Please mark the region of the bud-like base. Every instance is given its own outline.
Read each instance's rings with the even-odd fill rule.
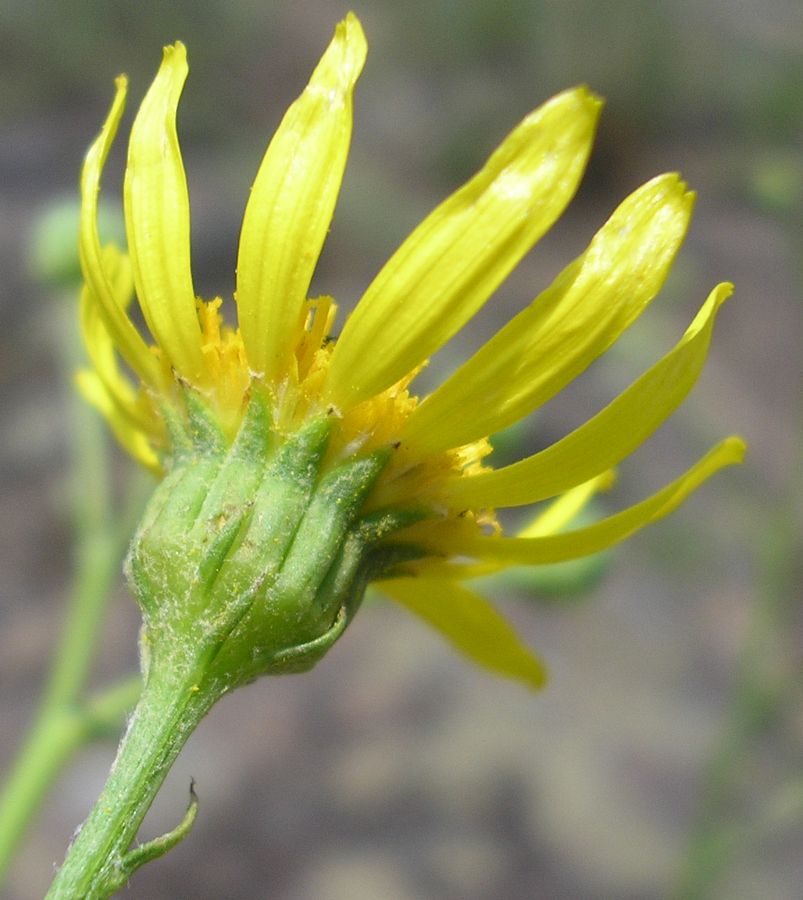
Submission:
[[[49,893],[48,898],[102,898],[119,888],[139,864],[176,842],[188,829],[192,816],[168,838],[131,851],[138,827],[181,747],[211,706],[226,692],[261,675],[303,671],[314,665],[342,634],[360,604],[367,583],[394,564],[417,555],[415,548],[385,545],[381,539],[421,517],[409,510],[363,512],[364,502],[386,464],[389,451],[380,450],[361,457],[326,461],[331,419],[322,416],[291,436],[281,437],[272,432],[269,402],[255,391],[236,439],[229,447],[195,395],[187,393],[188,425],[177,427],[173,445],[181,448],[150,502],[133,541],[125,569],[143,613],[142,654],[145,688],[101,797],[77,837]]]
[[[343,460],[327,460],[327,447],[333,419],[323,415],[288,437],[273,432],[268,397],[255,388],[239,434],[228,447],[196,396],[188,393],[189,424],[173,442],[184,447],[151,500],[128,557],[127,573],[144,615],[143,656],[146,665],[171,666],[184,662],[200,665],[198,688],[207,680],[213,692],[222,692],[262,675],[309,669],[340,636],[360,604],[366,584],[395,561],[415,555],[413,549],[383,546],[380,539],[421,517],[409,511],[362,512],[363,504],[388,460],[389,449]]]

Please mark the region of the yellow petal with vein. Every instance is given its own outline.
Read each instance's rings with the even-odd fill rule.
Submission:
[[[401,246],[373,281],[345,326],[332,355],[328,388],[331,401],[343,410],[391,386],[440,347],[472,317],[524,255],[555,221],[575,192],[588,158],[601,102],[582,87],[558,95],[525,118],[492,155],[481,171],[426,218]]]
[[[140,107],[132,127],[124,187],[126,227],[137,295],[150,331],[176,370],[190,380],[197,380],[202,371],[201,338],[191,271],[189,197],[176,129],[176,110],[188,71],[185,46],[178,42],[165,48],[161,66]]]
[[[708,478],[722,467],[742,462],[746,446],[740,438],[730,437],[717,445],[694,466],[678,479],[647,499],[621,512],[585,528],[550,536],[506,538],[456,535],[456,540],[445,531],[430,541],[431,549],[435,552],[499,561],[512,565],[517,564],[533,565],[558,562],[593,554],[621,541],[647,525],[668,515]]]
[[[379,582],[375,585],[384,593],[441,633],[454,647],[474,663],[499,675],[520,681],[535,689],[543,687],[546,681],[546,673],[543,663],[521,641],[511,626],[491,604],[479,595],[462,585],[445,579],[405,578]]]
[[[97,211],[101,174],[124,109],[127,83],[122,75],[116,81],[116,90],[111,109],[100,133],[87,152],[81,176],[81,200],[79,252],[84,279],[96,300],[100,314],[111,337],[126,362],[143,381],[153,386],[158,382],[157,362],[128,316],[116,299],[111,276],[106,267],[98,233]]]
[[[554,496],[617,464],[645,441],[680,404],[697,381],[707,356],[717,310],[732,293],[732,286],[726,282],[714,289],[678,344],[667,355],[592,419],[548,448],[526,459],[503,468],[456,480],[445,486],[445,494],[454,506],[497,507],[524,505]]]
[[[333,213],[346,162],[352,130],[352,92],[367,55],[365,38],[357,17],[350,13],[337,27],[333,39],[314,72],[305,90],[287,111],[264,156],[246,208],[238,252],[236,296],[239,324],[251,371],[263,373],[268,381],[280,377],[291,353],[306,310],[305,305],[308,289]]]
[[[583,255],[568,267],[552,285],[515,318],[415,410],[403,434],[420,452],[435,452],[464,444],[508,426],[548,400],[602,354],[645,308],[660,289],[684,237],[694,200],[675,173],[653,179],[628,197],[597,234]]]

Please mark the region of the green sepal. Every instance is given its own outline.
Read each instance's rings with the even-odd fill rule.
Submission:
[[[265,672],[272,674],[295,674],[309,671],[335,643],[343,633],[351,618],[346,608],[341,607],[331,627],[320,636],[308,642],[294,646],[278,651],[264,661]]]
[[[141,523],[135,535],[125,562],[125,571],[133,591],[143,609],[146,627],[151,630],[163,619],[166,607],[186,602],[188,570],[199,565],[205,548],[187,543],[187,537],[192,531],[209,490],[222,464],[214,456],[197,459],[193,458],[186,463],[173,469],[158,487],[146,509]]]
[[[182,411],[165,398],[159,396],[157,403],[160,415],[166,428],[170,450],[167,458],[165,468],[170,470],[183,460],[194,455],[196,451],[192,438]]]
[[[183,397],[187,414],[189,433],[194,445],[201,454],[222,454],[226,448],[226,440],[223,432],[198,392],[189,386],[184,386]]]
[[[364,586],[351,574],[345,590],[334,593],[326,589],[363,501],[388,459],[384,450],[367,457],[349,460],[328,472],[315,485],[301,455],[294,453],[278,458],[273,477],[266,478],[262,488],[270,487],[269,506],[263,508],[264,496],[256,499],[251,526],[239,549],[251,548],[251,531],[257,532],[257,553],[273,543],[277,553],[270,560],[248,600],[249,608],[215,663],[215,668],[237,673],[238,680],[249,681],[261,674],[275,674],[309,668],[337,638],[351,617],[347,615],[339,628],[334,627],[344,607],[349,611],[349,591],[361,592]],[[315,432],[308,429],[300,444],[319,450],[319,461],[323,454],[323,443],[312,440]],[[230,564],[237,565],[238,553],[233,554]],[[321,420],[318,426],[322,433],[327,420]],[[287,465],[292,455],[295,464],[292,470]],[[288,479],[293,470],[301,477]]]
[[[284,604],[313,603],[318,590],[332,566],[362,503],[387,460],[386,453],[376,453],[368,457],[345,463],[328,474],[312,496],[309,506],[300,522],[277,582],[275,591],[278,602]],[[321,615],[326,616],[329,611],[324,608]]]

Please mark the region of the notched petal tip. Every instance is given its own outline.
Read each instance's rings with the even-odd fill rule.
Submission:
[[[690,217],[696,202],[697,195],[696,191],[689,189],[688,185],[683,179],[679,172],[670,172],[657,176],[646,183],[643,187],[646,188],[651,185],[665,188],[667,199],[675,196],[688,217]]]
[[[495,674],[515,680],[533,690],[540,690],[545,686],[548,676],[546,668],[540,657],[525,645],[505,617],[479,593],[452,579],[402,578],[381,582],[377,585],[381,591],[432,627],[469,660]]]
[[[360,21],[358,17],[353,11],[349,11],[346,16],[336,27],[336,35],[341,35],[347,44],[350,44],[355,50],[364,54],[367,52],[367,41]]]
[[[180,40],[174,43],[164,46],[161,64],[142,105],[141,110],[150,102],[155,103],[155,99],[161,97],[165,99],[167,115],[174,117],[178,100],[188,73],[187,51],[185,46]]]
[[[594,121],[598,119],[605,104],[604,98],[594,93],[585,83],[563,91],[559,93],[542,105],[541,109],[546,109],[553,106],[558,107],[574,108],[572,112],[584,114]]]
[[[367,54],[367,42],[360,21],[352,12],[336,26],[332,40],[323,55],[310,80],[310,85],[332,88],[347,92],[352,88],[362,70]]]
[[[164,47],[162,60],[158,71],[142,103],[133,123],[129,145],[129,163],[136,162],[142,157],[147,159],[155,155],[161,157],[163,132],[173,133],[175,128],[175,119],[179,100],[188,72],[186,49],[182,42],[178,41]]]
[[[693,210],[696,194],[689,189],[677,172],[660,174],[646,182],[630,194],[612,214],[610,222],[616,222],[642,234],[642,239],[648,233],[652,235],[651,241],[658,241],[671,251],[669,263],[679,248],[687,231]]]
[[[667,200],[676,198],[685,204],[693,201],[697,194],[688,190],[688,185],[683,179],[679,172],[668,172],[657,175],[643,184],[634,194],[640,191],[650,191],[658,196],[663,195]]]
[[[701,315],[707,304],[712,303],[717,311],[734,293],[735,289],[734,283],[728,282],[721,282],[711,291],[707,300],[700,312]]]
[[[187,54],[186,47],[183,42],[178,40],[171,44],[163,46],[163,65],[167,63],[177,66],[187,65]]]
[[[545,128],[556,129],[556,135],[562,131],[566,137],[571,136],[580,141],[588,142],[588,151],[604,104],[603,98],[594,94],[583,85],[559,93],[537,107],[524,117],[519,125],[500,146],[497,151],[502,150],[509,141],[517,144],[517,138],[527,140],[530,134]]]

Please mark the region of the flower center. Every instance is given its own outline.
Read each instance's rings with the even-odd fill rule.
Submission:
[[[328,443],[321,467],[324,472],[349,460],[388,450],[388,460],[369,495],[365,498],[365,510],[425,508],[435,517],[465,516],[467,511],[450,509],[440,489],[445,482],[478,472],[491,447],[486,439],[436,454],[421,453],[397,438],[419,401],[408,389],[418,370],[412,371],[391,387],[343,412],[323,401],[334,342],[333,332],[337,308],[331,297],[323,296],[309,301],[283,372],[276,384],[266,385],[250,367],[239,331],[226,324],[221,313],[222,300],[197,301],[205,368],[195,385],[176,381],[172,373],[165,373],[178,388],[171,393],[175,402],[167,410],[163,403],[156,417],[168,418],[168,444],[163,451],[167,470],[174,466],[174,458],[190,445],[212,439],[225,448],[235,441],[255,391],[268,398],[272,441],[284,442],[321,417],[330,420]],[[482,514],[482,524],[496,525],[491,511]],[[198,409],[207,424],[197,429]]]

